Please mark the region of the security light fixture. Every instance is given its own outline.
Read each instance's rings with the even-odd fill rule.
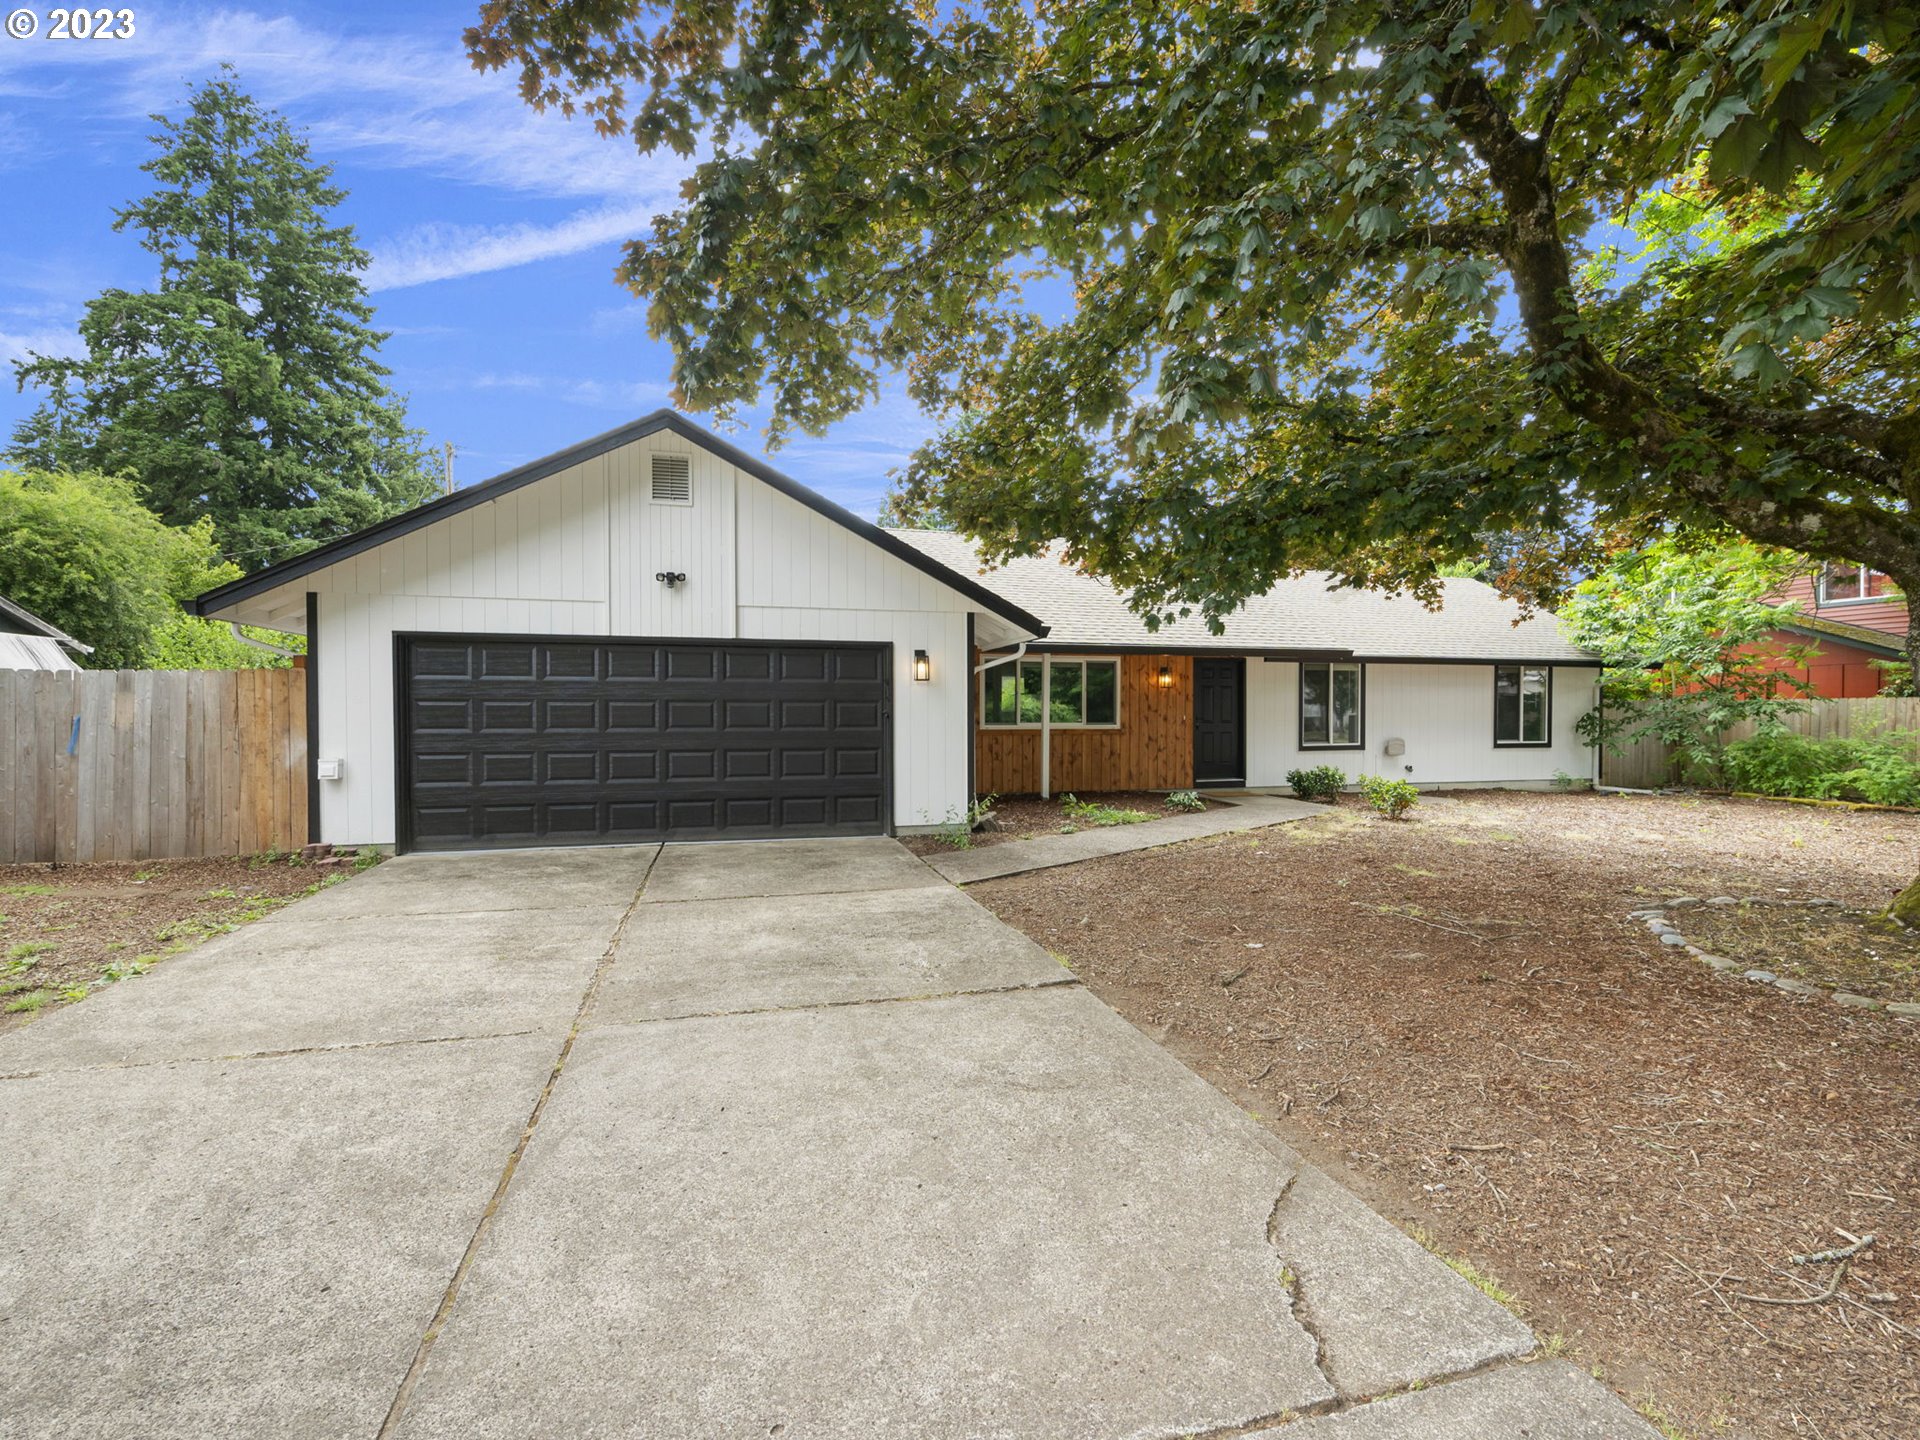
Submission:
[[[929,655],[925,649],[915,649],[913,659],[913,677],[915,682],[921,683],[928,682],[931,676]]]
[[[655,579],[664,584],[670,590],[687,580],[686,574],[681,572],[662,571],[656,573]]]

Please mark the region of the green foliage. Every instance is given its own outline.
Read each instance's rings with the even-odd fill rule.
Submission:
[[[41,955],[52,951],[56,948],[53,944],[45,942],[19,942],[10,947],[6,953],[6,959],[10,962],[30,961]]]
[[[1060,802],[1063,810],[1075,826],[1107,826],[1138,823],[1152,819],[1151,815],[1135,809],[1102,805],[1094,802],[1082,802],[1074,794],[1062,794]]]
[[[819,430],[874,399],[894,371],[944,426],[906,468],[890,513],[937,519],[983,539],[990,560],[1067,537],[1069,557],[1120,584],[1151,615],[1196,608],[1215,619],[1300,566],[1435,595],[1435,566],[1485,553],[1485,535],[1514,536],[1497,579],[1520,594],[1552,594],[1615,541],[1679,525],[1733,527],[1762,542],[1874,565],[1920,594],[1920,515],[1909,495],[1920,466],[1919,227],[1913,218],[1913,137],[1920,128],[1920,28],[1898,0],[1724,0],[1334,3],[1024,5],[871,0],[802,7],[752,0],[658,9],[635,0],[493,0],[466,39],[476,65],[514,68],[530,103],[581,111],[607,134],[698,159],[684,203],[629,246],[621,272],[674,352],[676,397],[696,409],[768,405],[775,435]]]
[[[941,844],[956,849],[972,848],[974,832],[992,815],[999,796],[989,794],[975,797],[962,815],[952,815],[946,823],[934,832]],[[356,870],[368,868],[380,858],[380,851],[362,851],[356,859]],[[368,855],[375,857],[370,862]]]
[[[1402,779],[1363,774],[1360,780],[1361,792],[1368,804],[1379,814],[1389,819],[1397,820],[1403,818],[1418,802],[1418,791],[1412,783]]]
[[[1557,769],[1552,778],[1552,785],[1555,790],[1569,793],[1590,788],[1592,783],[1589,778],[1576,776],[1566,771]]]
[[[1207,807],[1204,799],[1197,791],[1189,788],[1170,792],[1167,796],[1165,802],[1168,808],[1182,811],[1197,812],[1204,811]]]
[[[373,329],[362,273],[367,261],[351,230],[329,216],[346,196],[280,117],[258,106],[235,86],[230,71],[192,90],[181,118],[156,117],[158,153],[143,167],[159,184],[154,192],[117,212],[115,229],[133,229],[160,269],[152,291],[108,290],[89,302],[79,330],[85,354],[77,359],[35,355],[15,366],[18,383],[47,391],[45,403],[15,432],[14,458],[37,468],[98,471],[133,476],[150,507],[172,526],[212,519],[224,554],[253,569],[416,504],[436,493],[422,450],[375,356],[386,336]]]
[[[54,992],[44,989],[35,989],[8,1001],[4,1007],[5,1013],[35,1013],[56,999]]]
[[[1814,738],[1779,729],[1730,743],[1725,750],[1725,769],[1730,785],[1737,790],[1773,796],[1852,800],[1876,804],[1920,807],[1920,765],[1914,761],[1914,737],[1906,732],[1882,731],[1861,736]]]
[[[1781,668],[1804,665],[1817,648],[1807,643],[1783,644],[1773,634],[1794,607],[1769,602],[1805,562],[1740,541],[1690,543],[1670,537],[1617,557],[1578,586],[1560,614],[1571,639],[1599,652],[1606,666],[1601,680],[1603,705],[1577,722],[1583,739],[1615,749],[1649,736],[1674,746],[1688,772],[1697,780],[1720,780],[1723,732],[1744,721],[1769,729],[1805,706],[1796,699],[1809,688]]]
[[[102,668],[147,666],[157,637],[181,617],[179,601],[239,575],[239,570],[220,559],[209,521],[175,528],[153,517],[130,482],[96,474],[0,470],[0,592],[94,649],[85,663]]]
[[[1347,784],[1347,775],[1340,766],[1324,764],[1312,768],[1291,770],[1286,775],[1287,783],[1298,798],[1311,801],[1333,801]]]
[[[236,638],[227,624],[180,613],[155,632],[146,656],[148,669],[217,670],[264,668],[288,668],[293,658],[249,645]],[[304,653],[306,637],[245,625],[242,632],[262,642]]]

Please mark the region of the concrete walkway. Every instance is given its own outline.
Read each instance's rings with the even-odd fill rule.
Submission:
[[[1046,835],[928,857],[927,864],[952,883],[961,885],[1220,834],[1254,829],[1330,813],[1327,806],[1253,792],[1236,792],[1233,796],[1211,795],[1224,803],[1219,808],[1132,824],[1091,828],[1071,834]]]
[[[0,1040],[0,1436],[534,1437],[1121,1437],[1279,1435],[1286,1440],[1625,1440],[1651,1433],[1604,1389],[1560,1361],[1531,1362],[1528,1330],[1299,1158],[1076,984],[1057,963],[888,840],[404,857]]]

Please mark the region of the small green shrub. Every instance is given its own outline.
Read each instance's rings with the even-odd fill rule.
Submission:
[[[1727,776],[1734,789],[1765,795],[1802,798],[1855,800],[1874,804],[1920,806],[1920,766],[1912,758],[1912,738],[1907,732],[1881,731],[1857,736],[1817,739],[1781,729],[1730,743],[1725,750]]]
[[[1576,776],[1563,770],[1556,770],[1551,782],[1555,790],[1565,792],[1590,789],[1592,783],[1590,779]]]
[[[1287,783],[1299,799],[1314,801],[1333,801],[1347,784],[1347,776],[1342,768],[1328,763],[1313,768],[1288,771],[1286,777]]]
[[[1418,792],[1414,785],[1406,780],[1364,774],[1360,781],[1362,793],[1368,804],[1379,814],[1390,819],[1400,819],[1418,803]]]
[[[1186,789],[1169,792],[1164,803],[1171,809],[1197,812],[1206,810],[1206,802],[1196,790]]]
[[[966,849],[972,846],[974,832],[992,815],[998,799],[996,794],[977,796],[969,805],[963,815],[950,812],[946,823],[935,832],[936,838],[943,844],[956,849]]]
[[[1074,794],[1062,794],[1061,806],[1072,822],[1094,826],[1108,826],[1143,822],[1152,818],[1148,813],[1134,809],[1115,807],[1080,801]]]

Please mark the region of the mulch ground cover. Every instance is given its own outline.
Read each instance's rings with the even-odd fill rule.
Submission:
[[[1862,911],[1882,906],[1920,869],[1920,822],[1910,816],[1822,811],[1725,799],[1475,792],[1432,800],[1396,824],[1346,802],[1314,820],[992,881],[969,892],[1070,962],[1092,989],[1397,1222],[1501,1283],[1526,1317],[1675,1435],[1872,1440],[1920,1434],[1920,1024],[1722,976],[1653,936],[1626,912],[1674,895],[1837,899]],[[1851,1257],[1793,1259],[1845,1249],[1872,1235]]]
[[[22,1023],[55,1006],[78,1002],[100,986],[126,980],[216,934],[227,932],[352,871],[351,862],[311,864],[295,855],[51,866],[0,865],[0,1031]]]
[[[1075,819],[1065,808],[1061,794],[1045,800],[1032,796],[998,797],[994,803],[992,827],[972,833],[970,849],[1095,827],[1086,819]],[[1197,812],[1167,805],[1167,792],[1131,790],[1079,793],[1072,798],[1084,803],[1114,810],[1138,812],[1152,819]],[[902,842],[917,855],[935,854],[952,848],[950,842],[940,835],[902,836]],[[1217,808],[1219,802],[1203,798],[1203,809]]]

